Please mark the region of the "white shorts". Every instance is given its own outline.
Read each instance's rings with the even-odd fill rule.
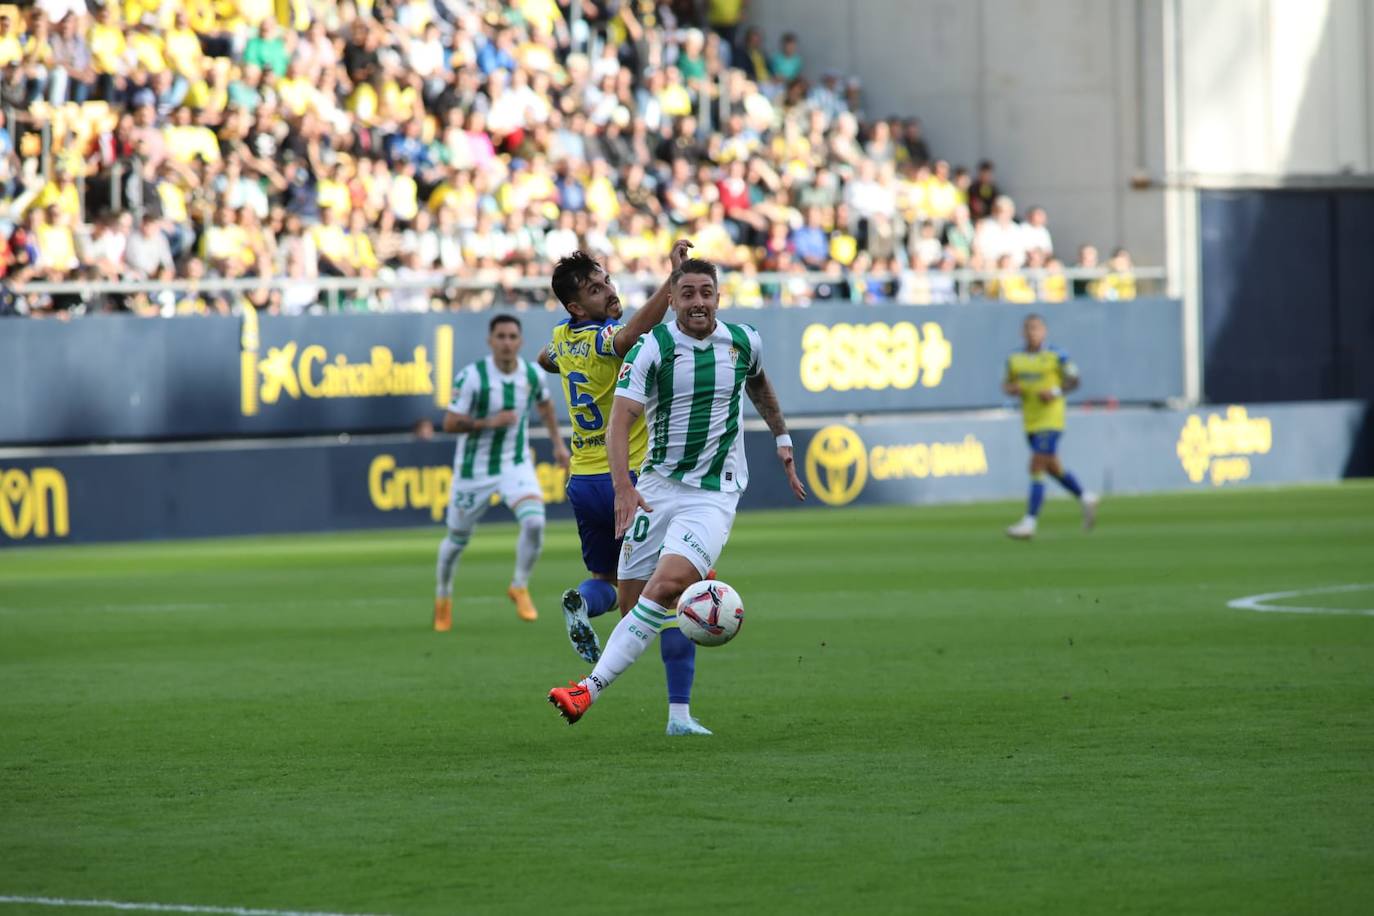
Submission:
[[[471,531],[492,504],[494,494],[499,494],[502,501],[513,510],[515,503],[532,496],[542,502],[542,490],[538,482],[532,462],[527,461],[507,468],[500,476],[466,480],[461,479],[455,474],[452,483],[446,518],[449,529],[460,531]]]
[[[707,491],[650,472],[639,479],[637,488],[644,500],[654,511],[647,513],[639,509],[631,526],[624,537],[618,574],[621,579],[648,580],[654,570],[660,551],[677,554],[691,561],[703,577],[714,567],[726,543],[733,523],[740,493]]]

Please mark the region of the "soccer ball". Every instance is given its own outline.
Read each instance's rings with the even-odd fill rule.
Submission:
[[[685,588],[679,600],[677,610],[677,620],[680,631],[695,643],[704,646],[717,646],[725,644],[735,637],[743,623],[743,605],[738,593],[727,584],[716,580],[703,580]]]

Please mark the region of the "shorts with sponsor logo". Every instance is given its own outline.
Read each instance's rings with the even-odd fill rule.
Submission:
[[[455,474],[452,483],[446,518],[448,527],[453,530],[471,530],[489,508],[494,494],[499,494],[501,501],[514,510],[515,503],[530,496],[537,497],[542,503],[542,490],[538,482],[532,461],[525,461],[508,467],[498,476],[464,480]]]
[[[640,478],[637,489],[653,512],[638,511],[623,541],[618,575],[622,579],[649,579],[655,567],[660,551],[677,554],[690,560],[702,576],[715,567],[728,538],[735,516],[740,493],[708,491],[667,478],[651,471]]]

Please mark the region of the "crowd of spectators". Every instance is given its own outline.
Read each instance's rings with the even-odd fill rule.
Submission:
[[[917,119],[868,113],[860,81],[829,70],[814,74],[795,35],[769,48],[760,29],[746,26],[744,0],[39,0],[31,6],[0,9],[0,312],[128,311],[153,315],[224,312],[250,307],[293,315],[321,304],[320,277],[374,278],[418,284],[434,273],[477,283],[375,289],[343,296],[343,308],[413,310],[548,305],[549,262],[579,246],[601,254],[614,274],[663,275],[673,237],[690,236],[698,254],[727,267],[723,301],[738,307],[835,301],[953,302],[958,269],[1000,272],[971,289],[978,296],[1016,301],[1135,296],[1129,254],[1114,252],[1102,278],[1068,281],[1043,208],[1017,209],[988,161],[970,171],[933,155]],[[242,278],[263,282],[240,293],[175,290],[90,298],[25,292],[31,281]],[[1083,245],[1073,266],[1098,267],[1096,250]]]

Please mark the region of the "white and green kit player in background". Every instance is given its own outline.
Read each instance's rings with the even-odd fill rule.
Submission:
[[[560,435],[549,393],[537,366],[518,356],[522,343],[521,323],[514,316],[498,315],[489,321],[488,356],[464,368],[456,375],[453,396],[442,423],[445,432],[458,433],[447,517],[448,533],[438,548],[434,629],[447,632],[452,626],[452,585],[457,563],[476,526],[497,493],[520,523],[514,573],[507,593],[522,620],[537,620],[537,612],[528,593],[529,576],[541,552],[545,525],[545,506],[527,440],[528,418],[537,409],[552,440],[555,461],[567,470],[570,456]]]
[[[762,369],[760,336],[751,326],[718,322],[719,289],[716,268],[710,262],[690,258],[682,263],[669,282],[675,322],[656,326],[628,352],[618,378],[608,437],[608,456],[615,493],[616,535],[624,538],[618,574],[622,585],[648,579],[631,611],[616,625],[593,672],[581,681],[550,691],[549,699],[570,723],[576,722],[604,690],[637,659],[666,626],[674,626],[677,600],[686,586],[704,578],[718,562],[734,521],[737,503],[748,482],[742,427],[742,391],[747,394],[775,437],[778,457],[797,500],[805,499],[805,490],[796,473],[791,440],[777,398]],[[650,440],[637,485],[629,474],[629,428],[643,414]]]

